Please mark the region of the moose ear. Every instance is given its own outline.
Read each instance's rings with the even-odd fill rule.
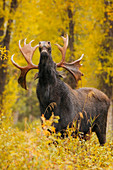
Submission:
[[[66,75],[64,71],[60,71],[58,72],[57,70],[57,76],[64,79],[65,77],[66,79]]]
[[[35,80],[39,78],[39,73],[37,72],[34,77],[34,81]]]

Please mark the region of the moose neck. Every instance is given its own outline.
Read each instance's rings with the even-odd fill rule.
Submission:
[[[52,84],[50,83],[54,84],[56,81],[56,77],[57,73],[56,68],[56,64],[53,62],[52,57],[51,55],[48,56],[45,52],[43,55],[42,53],[40,57],[39,68],[39,83],[42,85],[49,84],[47,83]]]

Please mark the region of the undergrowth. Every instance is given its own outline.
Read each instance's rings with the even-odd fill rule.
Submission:
[[[32,170],[39,169],[45,169],[43,170],[54,169],[56,170],[63,169],[71,170],[76,169],[109,169],[107,170],[113,169],[113,137],[110,131],[107,135],[107,143],[102,147],[100,147],[98,140],[95,134],[92,135],[91,139],[87,141],[81,140],[78,138],[74,139],[71,135],[71,129],[68,129],[68,138],[61,139],[60,133],[56,134],[53,126],[51,125],[53,121],[57,122],[59,118],[53,115],[49,121],[45,120],[44,116],[42,116],[43,125],[42,126],[39,120],[36,121],[29,125],[26,118],[24,125],[25,126],[24,131],[20,131],[18,128],[14,128],[11,124],[12,120],[8,118],[8,114],[5,118],[3,114],[0,117],[0,169],[5,170],[5,169],[12,170],[28,169]],[[47,128],[51,129],[52,133],[48,132]]]

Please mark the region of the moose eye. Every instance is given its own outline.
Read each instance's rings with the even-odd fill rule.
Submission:
[[[42,44],[43,43],[39,42],[39,47],[40,51],[42,48]]]
[[[48,48],[49,48],[51,44],[49,40],[46,44]]]

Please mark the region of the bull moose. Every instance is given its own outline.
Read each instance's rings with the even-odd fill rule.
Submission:
[[[19,48],[24,57],[28,64],[27,66],[23,67],[20,66],[14,62],[13,58],[13,54],[11,58],[12,62],[15,66],[21,70],[21,73],[18,82],[24,89],[27,89],[26,84],[26,76],[27,72],[31,69],[39,69],[38,75],[37,73],[34,79],[39,78],[37,86],[36,91],[40,106],[41,115],[43,114],[50,103],[55,102],[56,106],[54,109],[54,115],[60,117],[59,122],[53,124],[55,128],[56,132],[62,132],[70,123],[71,125],[76,118],[76,123],[81,122],[79,126],[79,131],[84,133],[84,137],[89,131],[90,127],[92,126],[92,131],[95,132],[101,145],[103,145],[106,141],[106,132],[107,116],[108,110],[110,103],[110,101],[106,95],[101,91],[97,89],[93,88],[86,88],[73,89],[61,79],[59,72],[55,69],[58,67],[62,67],[69,71],[74,77],[76,81],[80,80],[82,75],[83,75],[79,69],[81,65],[80,62],[83,57],[83,55],[77,60],[71,63],[66,63],[65,60],[66,50],[68,46],[68,34],[66,37],[62,37],[64,42],[64,46],[62,48],[60,45],[56,44],[61,52],[62,56],[61,62],[56,64],[52,59],[51,50],[51,43],[48,41],[43,41],[39,42],[39,44],[34,47],[31,46],[32,41],[28,44],[26,44],[26,38],[24,41],[24,45],[22,48],[19,40]],[[34,65],[32,62],[32,58],[35,51],[39,46],[40,56],[40,60],[38,65]],[[51,110],[44,115],[47,120],[51,117]],[[92,125],[89,120],[91,119],[94,120]],[[79,113],[82,113],[83,117],[81,117]]]

